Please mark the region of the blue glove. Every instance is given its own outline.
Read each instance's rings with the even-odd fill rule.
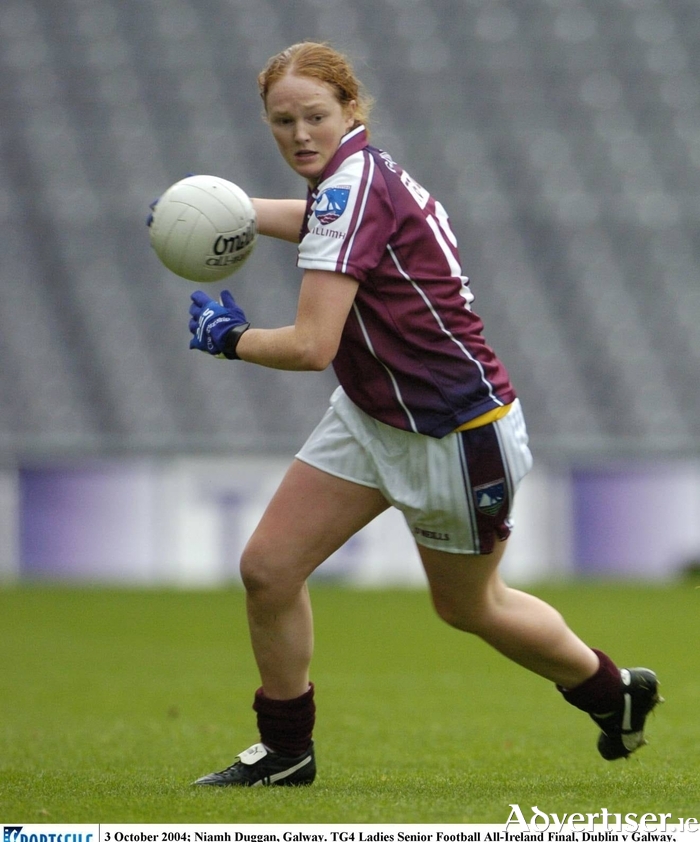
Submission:
[[[149,204],[150,212],[147,217],[146,221],[146,225],[150,228],[153,222],[154,216],[155,208],[159,201],[161,197],[158,197]],[[188,173],[183,177],[186,178],[194,175],[194,173]]]
[[[221,294],[220,302],[215,301],[202,291],[197,291],[191,294],[192,304],[189,311],[191,318],[188,328],[193,335],[189,348],[209,353],[213,356],[237,359],[236,346],[241,336],[250,326],[243,311],[236,303],[230,292],[225,290]]]
[[[153,222],[155,208],[159,201],[160,197],[158,197],[149,204],[150,212],[147,217],[146,221],[146,225],[150,228]]]

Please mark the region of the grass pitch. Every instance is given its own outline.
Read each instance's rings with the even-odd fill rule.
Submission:
[[[649,745],[627,760],[607,764],[595,752],[596,729],[587,717],[564,703],[551,685],[512,664],[475,639],[448,628],[436,618],[423,591],[357,591],[318,586],[313,589],[317,636],[313,676],[317,690],[317,782],[304,789],[208,790],[190,786],[195,777],[230,764],[236,753],[257,740],[251,703],[258,679],[248,644],[243,594],[235,589],[207,592],[112,590],[40,586],[0,590],[0,823],[505,823],[512,803],[519,803],[527,816],[533,804],[546,812],[672,812],[674,817],[700,817],[700,646],[700,582],[687,581],[667,588],[579,584],[535,591],[564,613],[570,625],[591,645],[606,649],[621,665],[656,668],[667,701],[648,722]]]

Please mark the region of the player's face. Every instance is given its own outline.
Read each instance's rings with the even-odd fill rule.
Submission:
[[[317,184],[323,171],[338,148],[342,138],[353,125],[356,106],[354,100],[344,107],[337,99],[333,88],[324,82],[308,77],[288,73],[272,85],[267,94],[266,113],[273,135],[286,162],[313,187]]]

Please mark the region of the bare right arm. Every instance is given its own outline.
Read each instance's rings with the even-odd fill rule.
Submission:
[[[252,198],[252,202],[256,212],[258,232],[263,235],[273,237],[295,243],[299,243],[299,236],[304,218],[306,204],[304,200],[290,199],[270,199]]]

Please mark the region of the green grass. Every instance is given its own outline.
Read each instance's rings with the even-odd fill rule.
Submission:
[[[511,802],[552,812],[672,812],[675,817],[700,816],[700,646],[700,590],[690,581],[667,588],[581,584],[536,591],[558,608],[590,645],[605,649],[622,665],[646,664],[657,669],[667,701],[647,727],[650,744],[627,762],[604,763],[595,752],[596,729],[586,716],[563,703],[551,685],[513,665],[475,639],[440,624],[422,591],[355,591],[316,586],[313,591],[317,636],[313,675],[317,690],[318,721],[316,735],[319,776],[313,787],[301,789],[201,790],[189,785],[197,776],[229,764],[236,753],[257,739],[251,707],[257,676],[248,644],[242,595],[240,591],[176,592],[29,587],[0,590],[0,823],[505,823]]]

